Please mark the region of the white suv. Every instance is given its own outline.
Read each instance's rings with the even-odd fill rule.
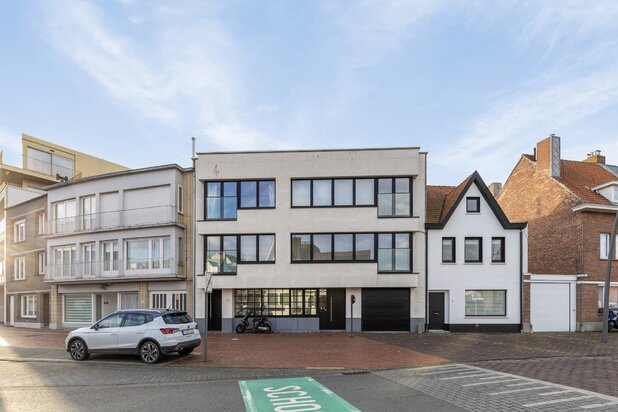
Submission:
[[[69,333],[65,341],[66,349],[74,360],[81,361],[88,359],[91,353],[115,353],[138,354],[143,362],[151,364],[159,361],[163,355],[174,352],[184,355],[190,354],[202,341],[196,324],[186,312],[171,310],[149,310],[123,310],[115,312],[90,326],[77,329]]]

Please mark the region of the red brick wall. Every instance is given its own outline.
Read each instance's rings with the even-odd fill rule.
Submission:
[[[515,168],[498,197],[498,202],[511,222],[528,221],[529,273],[546,274],[577,274],[582,272],[583,264],[581,235],[583,222],[582,215],[573,213],[570,209],[577,203],[576,198],[563,188],[560,184],[550,177],[547,170],[536,170],[535,164],[524,156]]]
[[[577,322],[601,322],[601,317],[598,313],[599,285],[581,284],[577,288]]]
[[[589,277],[585,280],[604,281],[607,262],[607,260],[600,260],[600,233],[611,233],[615,217],[614,214],[586,212],[582,213],[584,221],[583,233],[584,243],[584,265],[583,272]],[[611,281],[618,281],[618,261],[614,260],[612,266],[612,272]]]

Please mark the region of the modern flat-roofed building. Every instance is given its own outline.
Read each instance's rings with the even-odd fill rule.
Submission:
[[[217,153],[199,153],[196,162],[196,273],[211,272],[213,291],[209,300],[209,330],[232,331],[245,313],[268,315],[277,331],[352,330],[394,330],[411,331],[425,324],[425,215],[426,155],[417,148],[387,148],[383,149],[320,150]],[[195,318],[204,325],[204,291],[197,289]]]

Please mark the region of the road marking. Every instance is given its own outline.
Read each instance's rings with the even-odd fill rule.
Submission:
[[[573,393],[573,391],[569,390],[563,390],[561,391],[556,391],[544,393],[538,394],[538,396],[545,396],[561,394],[569,393]]]
[[[466,378],[470,377],[474,377],[490,375],[492,373],[487,373],[478,373],[470,375],[459,376],[443,378],[440,378],[440,380],[449,380]]]
[[[361,412],[355,407],[321,384],[310,377],[297,378],[257,380],[239,381],[240,390],[245,404],[246,412],[276,412],[315,411],[323,410],[349,412]]]
[[[422,373],[420,374],[424,376],[427,375],[441,374],[448,373],[452,373],[460,371],[468,370],[470,369],[466,368],[458,367],[460,368],[456,368],[437,371],[433,372],[428,372]]]
[[[508,376],[508,375],[497,374],[494,376],[487,377],[481,378],[479,378],[480,381],[484,380],[499,379],[508,378],[506,377],[513,378]]]
[[[521,382],[523,383],[508,384],[504,386],[509,387],[523,386],[526,385],[537,384],[537,382]]]
[[[541,387],[527,388],[510,390],[497,392],[489,393],[489,395],[496,396],[494,395],[499,395],[515,393],[538,390],[546,389],[550,388],[547,386],[539,386]]]
[[[592,404],[581,406],[582,409],[590,409],[609,406],[616,405],[618,405],[618,402],[608,402],[606,403],[596,404]]]
[[[462,385],[462,387],[467,387],[476,386],[493,384],[506,382],[510,382],[514,380],[518,380],[519,379],[511,378],[509,379],[504,380],[488,381],[481,382],[466,384]]]
[[[594,397],[593,395],[584,395],[586,396],[582,396],[570,398],[566,398],[554,400],[538,402],[527,404],[521,405],[524,407],[532,407],[541,406],[559,403],[575,401],[579,400],[588,399]]]

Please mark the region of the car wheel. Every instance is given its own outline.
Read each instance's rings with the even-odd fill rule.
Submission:
[[[244,325],[242,324],[238,324],[240,325],[237,325],[235,329],[237,333],[244,333],[246,329]]]
[[[191,354],[193,352],[194,348],[186,348],[179,351],[178,352],[181,356],[185,356]]]
[[[140,357],[143,362],[150,364],[156,363],[160,360],[161,356],[161,352],[159,346],[155,342],[149,341],[145,341],[140,347]]]
[[[69,347],[69,351],[71,358],[77,361],[84,361],[88,359],[90,355],[87,349],[86,345],[84,341],[80,339],[75,339],[70,342]]]

